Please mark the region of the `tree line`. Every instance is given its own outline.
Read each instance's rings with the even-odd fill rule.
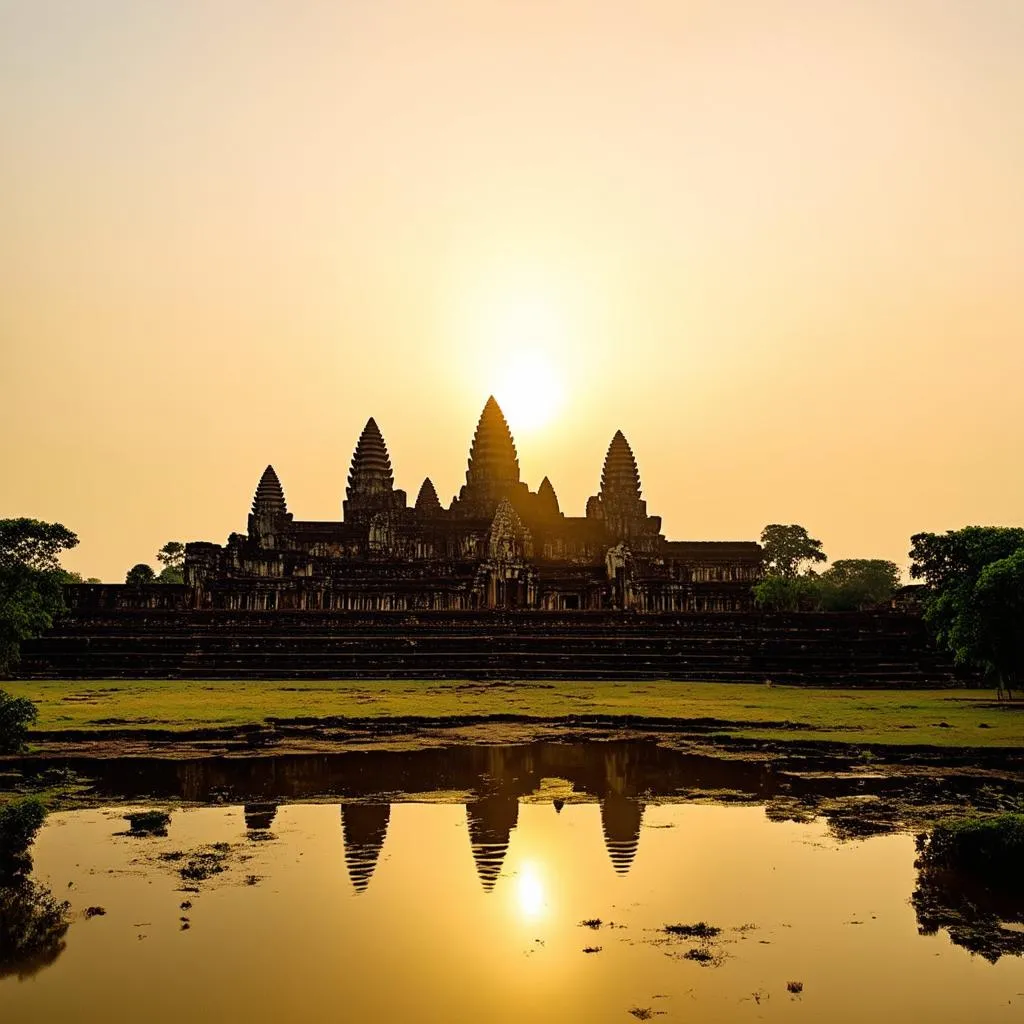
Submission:
[[[755,603],[759,608],[772,611],[853,611],[874,608],[888,603],[900,584],[900,570],[894,562],[881,559],[844,559],[835,561],[825,572],[818,573],[813,566],[828,561],[821,541],[811,537],[804,526],[772,524],[765,527],[760,538],[763,551],[764,579],[753,588]]]
[[[910,578],[921,582],[918,600],[935,642],[968,677],[1010,695],[1024,687],[1024,528],[971,526],[941,534],[924,532],[911,536]],[[899,587],[899,571],[894,562],[877,559],[840,559],[819,575],[813,566],[827,560],[821,544],[803,526],[772,524],[761,533],[765,576],[753,589],[756,606],[769,611],[847,611],[885,606]]]

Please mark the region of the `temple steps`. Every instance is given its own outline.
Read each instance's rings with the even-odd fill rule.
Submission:
[[[634,618],[466,614],[348,616],[335,613],[190,613],[132,612],[67,618],[44,636],[25,645],[22,671],[35,676],[97,678],[102,677],[352,679],[520,678],[525,679],[664,679],[903,687],[949,685],[953,680],[950,667],[930,648],[920,621],[896,614],[814,615],[701,615]]]

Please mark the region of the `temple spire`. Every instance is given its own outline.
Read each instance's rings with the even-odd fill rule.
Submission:
[[[540,514],[546,517],[557,517],[560,513],[558,501],[556,493],[548,477],[545,475],[537,491],[537,507]]]
[[[609,446],[602,471],[600,495],[604,505],[613,504],[625,509],[636,504],[641,500],[641,490],[639,472],[633,452],[621,430],[617,430]]]
[[[393,475],[389,455],[382,435],[373,417],[370,417],[361,433],[353,456],[348,480],[347,497],[351,498],[356,495],[368,496],[390,493],[393,489]]]
[[[472,442],[467,469],[467,487],[495,485],[513,486],[519,482],[520,474],[515,444],[506,420],[495,398],[490,395],[483,409]]]
[[[375,420],[372,416],[367,422],[358,440],[352,459],[345,499],[343,503],[343,518],[348,522],[368,522],[377,512],[386,512],[405,507],[406,496],[404,492],[395,489],[392,468],[386,444]]]
[[[257,516],[270,516],[274,517],[286,514],[287,510],[283,488],[277,475],[272,465],[268,465],[262,474],[255,493],[252,505],[252,515]]]
[[[515,444],[506,420],[494,397],[490,396],[484,406],[473,437],[467,466],[466,483],[460,491],[458,509],[461,515],[490,517],[501,498],[509,498],[520,489],[525,490],[525,485],[520,483],[520,471]]]
[[[415,502],[415,509],[420,515],[427,516],[439,515],[443,510],[431,479],[427,476],[422,484]]]

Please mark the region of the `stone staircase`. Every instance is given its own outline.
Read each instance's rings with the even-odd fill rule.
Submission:
[[[172,612],[140,610],[70,616],[42,637],[24,645],[21,672],[29,676],[77,678],[469,679],[662,679],[761,682],[835,686],[920,687],[953,683],[952,667],[931,648],[922,622],[913,616],[890,613],[804,614],[711,614],[632,616],[610,613],[454,613]]]

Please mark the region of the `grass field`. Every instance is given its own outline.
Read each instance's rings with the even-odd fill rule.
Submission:
[[[1024,703],[997,705],[993,691],[963,690],[915,691],[838,690],[738,684],[669,682],[495,683],[416,681],[311,682],[281,681],[110,681],[15,681],[1,684],[11,695],[30,697],[39,708],[38,730],[137,728],[187,729],[257,723],[273,718],[341,716],[354,718],[483,716],[505,714],[544,719],[573,715],[636,716],[690,720],[706,718],[733,723],[716,731],[749,737],[834,740],[854,744],[923,744],[947,747],[1024,747]],[[785,722],[810,727],[798,734],[771,725]]]

